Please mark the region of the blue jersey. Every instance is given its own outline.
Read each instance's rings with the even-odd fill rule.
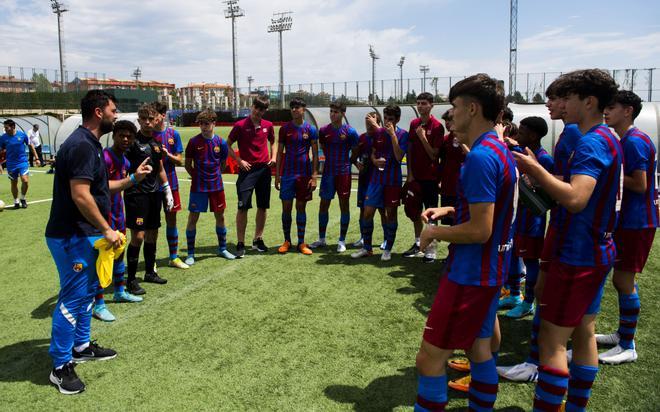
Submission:
[[[323,175],[347,175],[351,174],[351,170],[350,155],[351,149],[357,145],[359,137],[356,130],[350,126],[345,124],[336,129],[331,123],[319,129],[319,142],[322,146],[323,153],[325,158],[323,169]]]
[[[582,134],[576,124],[566,124],[555,146],[553,156],[554,162],[553,175],[564,177],[564,181],[568,182],[569,161],[574,151],[576,145]],[[550,212],[550,217],[548,225],[553,227],[560,228],[565,220],[565,208],[554,207]]]
[[[457,190],[457,202],[455,216],[456,226],[466,222],[470,219],[469,205],[477,203],[494,203],[493,227],[491,237],[484,244],[449,244],[448,272],[449,279],[463,285],[486,286],[497,286],[502,284],[509,268],[512,251],[514,196],[516,190],[517,176],[515,162],[511,153],[499,139],[494,131],[490,131],[480,136],[474,143],[461,168]]]
[[[561,228],[558,253],[560,261],[566,264],[577,266],[585,266],[610,265],[614,263],[615,249],[612,234],[616,226],[616,205],[620,184],[623,155],[621,146],[606,125],[602,124],[592,128],[579,140],[569,164],[569,178],[575,175],[585,175],[596,179],[597,183],[586,206],[581,212],[572,214],[559,204],[558,208],[564,211],[566,217]]]
[[[621,140],[624,157],[624,174],[631,177],[636,170],[646,171],[646,192],[642,194],[624,188],[623,192],[619,227],[626,229],[634,229],[657,228],[659,221],[658,207],[657,203],[658,195],[655,176],[657,163],[656,148],[649,136],[634,127],[628,130]]]
[[[284,146],[284,161],[282,165],[281,176],[312,176],[312,166],[309,153],[313,141],[318,139],[318,133],[316,128],[305,121],[301,126],[297,126],[292,122],[290,122],[280,128],[279,133],[279,144]]]
[[[519,201],[516,215],[515,224],[516,234],[532,237],[544,237],[546,221],[545,215],[541,216],[537,216],[530,211],[529,208]],[[546,150],[541,147],[534,154],[539,162],[544,168],[546,170],[551,173],[553,172],[554,164],[553,158],[548,154]]]
[[[126,157],[122,154],[120,157],[110,148],[106,148],[103,152],[109,180],[121,180],[127,177],[130,164]],[[113,230],[118,230],[125,234],[126,230],[126,225],[123,199],[121,191],[111,194],[110,203],[110,215],[109,224]]]
[[[0,149],[6,149],[6,164],[9,171],[28,164],[28,157],[25,150],[29,143],[28,137],[21,131],[16,131],[12,137],[6,133],[0,136]]]
[[[389,186],[401,186],[402,182],[401,162],[395,158],[392,140],[386,129],[381,128],[371,142],[375,159],[382,158],[386,159],[386,164],[382,171],[374,165],[369,182]],[[408,132],[398,127],[395,131],[399,145],[402,151],[406,153],[408,146]]]
[[[166,130],[159,132],[154,132],[153,135],[154,139],[159,143],[171,154],[178,154],[183,153],[183,148],[180,134],[172,128],[166,128]],[[170,160],[168,156],[164,155],[163,158],[163,164],[167,177],[168,182],[172,190],[178,190],[178,178],[176,172],[176,165]]]
[[[192,159],[193,165],[191,192],[216,192],[224,190],[222,176],[222,164],[226,161],[228,154],[228,145],[223,139],[216,135],[208,139],[199,134],[189,141],[185,153],[186,159]]]

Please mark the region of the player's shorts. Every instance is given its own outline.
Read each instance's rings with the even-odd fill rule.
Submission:
[[[614,268],[618,270],[637,274],[642,272],[647,261],[655,236],[656,228],[647,228],[645,229],[617,229],[614,234],[614,239],[617,252]]]
[[[252,208],[252,194],[256,191],[256,200],[257,208],[264,209],[268,209],[270,205],[271,181],[271,170],[267,165],[261,166],[254,166],[248,171],[240,171],[238,177],[236,184],[238,201],[238,209],[245,210]]]
[[[429,208],[438,208],[438,203],[439,193],[438,182],[434,180],[415,180],[420,184],[422,191],[422,201],[424,209]]]
[[[312,191],[309,186],[311,176],[282,176],[280,182],[280,194],[279,196],[281,200],[286,201],[293,200],[294,198],[298,201],[308,201],[312,200]]]
[[[210,209],[211,212],[222,212],[226,207],[226,203],[224,189],[223,191],[203,192],[190,192],[189,201],[189,212],[203,213]]]
[[[158,229],[161,224],[160,216],[163,203],[163,196],[162,192],[155,192],[151,193],[140,193],[126,194],[124,198],[126,213],[126,227],[130,229],[141,231]]]
[[[352,178],[350,174],[344,175],[339,175],[323,174],[321,181],[319,195],[321,199],[328,200],[333,200],[336,192],[339,199],[345,199],[350,198]]]
[[[558,229],[554,226],[549,225],[546,232],[540,257],[540,270],[544,272],[548,272],[551,262],[556,258],[558,253],[559,239],[559,234]]]
[[[562,327],[575,327],[579,325],[584,315],[598,313],[606,279],[612,265],[604,265],[592,267],[567,265],[556,259],[551,263],[546,276],[545,284],[540,301],[540,315],[542,319]]]
[[[370,177],[367,173],[363,173],[358,176],[357,202],[357,207],[360,208],[364,207],[364,202],[369,184]]]
[[[178,189],[174,190],[172,190],[173,202],[173,208],[170,210],[166,212],[168,213],[175,213],[181,211],[182,211],[182,207],[180,198],[180,194]],[[166,210],[166,201],[163,197],[163,209]]]
[[[457,196],[445,195],[441,195],[440,199],[440,203],[441,207],[456,207],[457,200]],[[449,216],[447,217],[441,218],[440,222],[441,224],[450,226],[454,225],[454,216]]]
[[[364,200],[364,206],[375,207],[373,208],[394,207],[398,207],[400,204],[400,198],[401,186],[387,185],[376,183],[369,183]]]
[[[19,179],[19,178],[23,176],[28,175],[29,171],[29,165],[30,164],[27,163],[23,164],[7,170],[7,174],[9,179],[14,181]]]
[[[526,259],[540,259],[544,246],[544,237],[534,237],[527,235],[520,234],[516,234],[514,238],[514,255],[521,258]]]
[[[423,336],[424,340],[442,349],[470,349],[477,337],[487,337],[492,335],[496,314],[499,286],[486,287],[482,286],[462,285],[450,280],[446,274],[440,281],[437,293],[427,320]]]

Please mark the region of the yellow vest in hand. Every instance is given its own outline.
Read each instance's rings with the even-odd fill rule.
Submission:
[[[111,247],[108,249],[109,244],[105,238],[98,239],[94,244],[94,248],[99,250],[99,255],[96,262],[96,266],[97,274],[101,287],[105,288],[111,284],[112,280],[114,260],[120,257],[125,248],[126,242],[126,236],[120,232],[117,232],[121,240],[121,245],[116,249]]]

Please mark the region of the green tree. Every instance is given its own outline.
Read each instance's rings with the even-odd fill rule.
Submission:
[[[32,80],[35,84],[35,90],[38,92],[51,92],[52,90],[52,85],[44,74],[34,73],[32,77]]]
[[[541,94],[537,92],[533,97],[532,100],[533,103],[544,103],[544,99],[542,95]]]

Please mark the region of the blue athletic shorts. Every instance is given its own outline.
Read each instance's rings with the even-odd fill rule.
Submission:
[[[29,173],[29,165],[30,164],[26,163],[7,170],[8,178],[11,180],[15,180],[19,179],[19,177],[26,175]]]

